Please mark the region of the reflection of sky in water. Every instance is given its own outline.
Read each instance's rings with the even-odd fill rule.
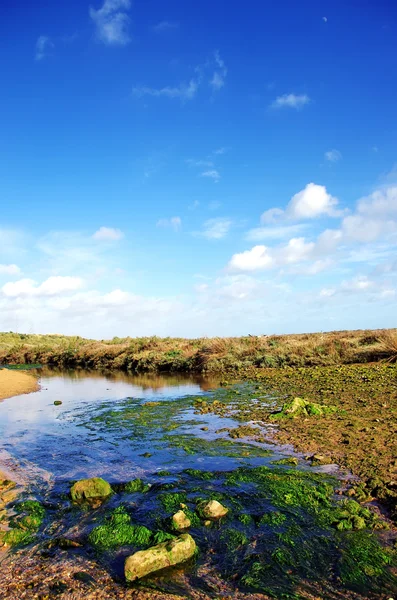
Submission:
[[[188,396],[202,394],[211,387],[211,382],[200,379],[177,376],[171,377],[117,374],[107,377],[80,371],[68,374],[43,374],[41,381],[42,389],[38,392],[9,399],[0,404],[0,461],[6,452],[16,459],[26,479],[30,481],[48,477],[63,480],[76,479],[89,476],[102,476],[111,481],[124,481],[162,469],[176,471],[190,467],[219,470],[232,468],[243,462],[254,464],[267,464],[283,455],[285,448],[274,448],[275,453],[268,458],[233,458],[225,456],[206,456],[201,453],[189,454],[180,448],[169,447],[167,442],[162,440],[163,430],[157,428],[135,435],[132,430],[122,426],[108,428],[103,421],[99,423],[94,420],[101,411],[122,408],[127,397],[145,401],[174,400]],[[170,434],[187,433],[209,440],[221,437],[227,438],[227,433],[215,433],[221,427],[234,427],[239,424],[234,420],[210,414],[196,415],[190,405],[183,403],[179,412],[173,417],[187,423]],[[139,406],[129,404],[129,410],[139,410]],[[54,406],[54,400],[62,400],[62,406]],[[151,453],[150,457],[143,457],[143,453]],[[201,431],[203,426],[208,427],[208,431]]]

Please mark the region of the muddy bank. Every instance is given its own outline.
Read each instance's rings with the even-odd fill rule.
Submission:
[[[34,392],[39,390],[39,386],[37,377],[31,374],[5,369],[0,369],[0,401],[4,399],[23,394]]]
[[[391,511],[393,518],[397,520],[397,365],[379,364],[308,368],[302,369],[269,369],[255,374],[255,380],[242,385],[235,394],[232,387],[219,396],[220,403],[207,405],[206,410],[224,416],[232,415],[243,421],[254,421],[258,423],[272,423],[270,438],[282,444],[293,444],[296,449],[309,455],[317,454],[321,463],[336,463],[346,468],[362,480],[350,494],[360,501],[369,501],[374,498],[382,502]],[[323,408],[322,414],[310,414],[306,411],[275,416],[274,413],[298,397]]]

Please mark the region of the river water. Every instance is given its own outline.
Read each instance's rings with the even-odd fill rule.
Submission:
[[[289,447],[281,447],[271,443],[255,443],[248,439],[231,439],[228,432],[242,423],[233,419],[199,411],[197,401],[211,401],[220,381],[201,377],[115,374],[108,375],[84,371],[61,372],[44,369],[40,372],[41,388],[38,392],[8,399],[0,403],[0,468],[6,468],[12,479],[23,485],[26,497],[39,500],[47,508],[46,519],[36,541],[43,544],[54,538],[66,537],[78,541],[79,547],[68,551],[52,548],[50,559],[66,582],[74,561],[80,560],[95,578],[106,572],[111,578],[102,598],[124,597],[123,566],[125,558],[134,549],[130,547],[95,549],[89,545],[89,533],[100,523],[108,524],[112,510],[124,507],[134,523],[147,527],[154,534],[169,527],[170,514],[179,508],[178,494],[182,494],[192,512],[201,494],[208,498],[219,498],[231,508],[227,527],[207,530],[202,524],[193,525],[192,532],[201,550],[195,566],[184,569],[177,588],[184,598],[219,598],[230,574],[246,588],[252,586],[266,587],[277,595],[294,593],[300,577],[317,592],[320,566],[316,563],[325,546],[317,540],[331,540],[332,534],[318,526],[309,505],[307,510],[289,506],[292,496],[307,488],[310,495],[316,486],[323,485],[321,478],[331,471],[342,480],[347,477],[334,466],[313,468]],[[72,481],[93,476],[103,477],[113,485],[116,492],[109,502],[88,513],[71,506],[69,492]],[[276,562],[302,544],[311,551],[310,558],[302,562],[299,552],[295,558],[297,574]],[[151,487],[149,493],[122,493],[122,483],[140,478]],[[43,592],[43,581],[37,579],[42,567],[35,549],[34,566],[30,588]],[[172,573],[168,578],[152,578],[150,582],[166,592],[175,589],[175,577]],[[280,506],[284,525],[271,526],[260,518],[263,513],[279,514]],[[290,466],[275,467],[273,463],[292,455],[300,460],[293,473]],[[246,468],[269,468],[257,480],[247,478]],[[332,540],[335,549],[329,552],[329,572],[336,568],[338,541]],[[208,588],[208,575],[214,568],[217,577],[212,593],[196,592]],[[258,572],[258,560],[275,562],[270,570]],[[240,586],[229,583],[228,591],[236,598]],[[4,569],[4,581],[15,578],[15,571]],[[343,597],[365,598],[345,590]],[[211,471],[211,478],[202,478],[199,471]],[[18,555],[22,561],[30,553],[28,548]],[[174,500],[164,496],[175,494],[175,507],[169,508]],[[262,548],[259,560],[255,548]],[[79,591],[70,598],[82,597]],[[114,584],[118,591],[110,593]]]

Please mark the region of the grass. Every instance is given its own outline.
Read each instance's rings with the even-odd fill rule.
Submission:
[[[359,330],[309,334],[245,336],[237,338],[206,338],[194,339],[149,337],[143,338],[115,338],[101,341],[85,339],[78,336],[40,335],[9,333],[0,333],[0,365],[20,365],[39,364],[62,368],[117,369],[136,372],[194,372],[207,373],[240,372],[260,368],[294,366],[292,367],[348,364],[382,360],[397,360],[397,330]]]
[[[379,342],[383,351],[387,356],[385,357],[388,362],[397,362],[397,332],[394,330],[386,330],[381,333],[378,339]]]

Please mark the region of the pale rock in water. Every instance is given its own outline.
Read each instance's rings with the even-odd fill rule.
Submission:
[[[127,558],[125,564],[125,576],[127,581],[134,581],[154,572],[182,563],[189,559],[194,555],[196,548],[195,542],[191,535],[186,533],[174,539],[166,541],[145,550],[139,551]]]
[[[211,519],[216,519],[220,518],[224,516],[228,513],[228,509],[221,504],[221,503],[216,500],[212,500],[202,506],[201,511],[204,517]]]
[[[190,520],[183,511],[184,510],[179,510],[178,512],[174,514],[172,518],[172,522],[174,529],[179,530],[187,529],[191,526],[191,522]]]

